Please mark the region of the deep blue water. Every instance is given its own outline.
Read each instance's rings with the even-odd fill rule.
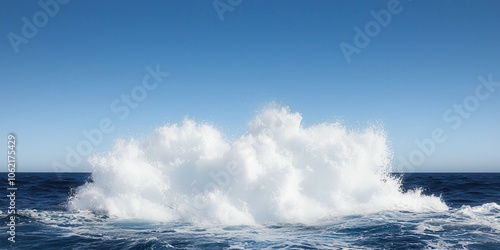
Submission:
[[[150,222],[134,220],[122,220],[91,212],[69,212],[65,204],[75,188],[90,180],[90,174],[82,173],[70,173],[59,175],[48,173],[18,173],[16,177],[16,207],[18,212],[15,243],[8,242],[7,224],[10,217],[6,216],[8,205],[7,174],[1,173],[0,192],[4,193],[0,201],[0,219],[2,226],[0,241],[0,249],[264,249],[453,249],[500,249],[500,178],[500,174],[451,174],[423,173],[403,174],[402,181],[404,190],[422,188],[425,194],[441,196],[450,209],[443,212],[428,212],[414,213],[406,211],[388,211],[370,214],[333,217],[314,225],[272,223],[255,226],[236,226],[200,225],[183,222]]]

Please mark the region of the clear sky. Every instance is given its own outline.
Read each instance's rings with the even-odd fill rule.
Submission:
[[[383,123],[394,153],[394,164],[399,166],[403,159],[415,163],[406,171],[500,171],[500,7],[500,1],[262,1],[255,0],[231,1],[69,1],[41,0],[41,5],[36,1],[0,1],[0,85],[0,130],[5,141],[0,148],[6,152],[7,133],[14,132],[18,135],[18,171],[53,171],[53,161],[64,163],[68,146],[74,148],[85,138],[81,131],[96,129],[103,118],[109,118],[116,130],[106,135],[94,152],[108,151],[116,138],[144,136],[161,124],[180,122],[186,116],[214,124],[230,137],[240,135],[255,112],[270,102],[280,103],[303,115],[305,124],[342,120],[350,128],[360,128],[372,123]],[[146,66],[171,73],[139,103],[123,120],[118,117],[126,111],[114,112],[110,106],[117,100],[116,108],[125,107],[120,98],[142,84],[143,77],[148,74]],[[435,149],[417,147],[415,140],[428,142],[436,132]],[[72,169],[79,171],[89,171],[87,162]],[[1,162],[6,162],[6,153],[0,153]],[[478,80],[481,75],[486,85]]]

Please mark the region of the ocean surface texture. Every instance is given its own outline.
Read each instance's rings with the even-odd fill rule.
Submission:
[[[122,206],[135,206],[150,219],[127,218],[123,216],[106,213],[97,209],[91,210],[71,210],[68,200],[77,193],[77,188],[91,181],[91,174],[79,173],[71,173],[59,175],[47,173],[17,173],[17,181],[16,206],[18,210],[18,219],[16,223],[16,241],[13,245],[8,241],[6,212],[8,206],[6,174],[2,174],[2,189],[5,194],[0,201],[1,212],[0,219],[3,226],[0,249],[210,249],[394,249],[500,249],[500,178],[500,174],[416,174],[392,175],[397,179],[401,179],[401,193],[411,190],[422,190],[422,197],[433,196],[442,198],[445,209],[424,209],[420,211],[409,211],[409,209],[386,209],[376,212],[353,211],[349,213],[328,216],[318,221],[286,223],[285,219],[280,221],[269,217],[268,222],[263,218],[245,225],[211,220],[191,220],[182,218],[171,220],[160,217],[156,220],[149,204],[133,204],[133,200]],[[225,217],[226,211],[210,211]]]
[[[187,118],[178,124],[166,124],[155,129],[151,134],[137,138],[117,139],[110,152],[95,152],[87,159],[92,167],[92,174],[17,174],[15,182],[15,205],[18,217],[15,221],[15,244],[9,241],[11,218],[9,211],[12,197],[8,189],[7,174],[1,184],[5,194],[0,204],[0,219],[5,226],[4,237],[0,237],[1,246],[22,249],[301,249],[332,249],[347,248],[356,249],[467,248],[500,249],[500,181],[497,174],[415,174],[395,175],[391,162],[393,153],[387,141],[387,134],[381,125],[373,124],[363,129],[350,129],[339,122],[303,124],[301,114],[279,106],[270,106],[257,113],[241,136],[231,139],[216,125]]]

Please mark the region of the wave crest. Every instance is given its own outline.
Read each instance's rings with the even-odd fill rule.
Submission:
[[[313,223],[325,217],[376,212],[384,210],[429,211],[449,209],[438,197],[422,195],[418,189],[402,193],[399,180],[389,174],[391,155],[384,130],[378,127],[372,127],[359,131],[349,130],[339,123],[322,123],[306,127],[302,126],[302,116],[284,107],[271,107],[261,111],[249,124],[247,132],[236,140],[230,142],[215,126],[186,119],[180,124],[172,124],[159,127],[146,139],[119,140],[111,152],[91,157],[90,161],[93,166],[92,182],[80,187],[68,203],[70,210],[85,210],[102,211],[112,216],[160,221],[183,220],[229,224],[249,224],[269,222]]]

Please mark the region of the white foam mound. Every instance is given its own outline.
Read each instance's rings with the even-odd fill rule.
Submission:
[[[88,183],[78,189],[75,195],[69,199],[69,209],[74,210],[88,210],[99,211],[121,218],[145,219],[159,221],[183,220],[229,224],[248,224],[270,222],[313,223],[325,217],[375,212],[386,210],[426,211],[445,210],[449,209],[438,197],[422,195],[418,190],[402,193],[398,180],[389,175],[390,153],[387,145],[385,133],[382,128],[371,127],[361,131],[350,131],[338,123],[324,123],[306,127],[301,124],[302,116],[298,113],[293,113],[287,108],[273,106],[262,111],[249,123],[248,132],[234,141],[229,141],[213,126],[187,119],[180,124],[160,126],[149,138],[138,140],[118,141],[112,151],[106,154],[91,157],[90,161],[94,168],[92,175],[93,183]]]
[[[475,225],[477,224],[491,228],[500,233],[500,204],[494,203],[486,203],[479,206],[473,206],[465,205],[460,208],[454,216],[461,219],[468,225]]]

